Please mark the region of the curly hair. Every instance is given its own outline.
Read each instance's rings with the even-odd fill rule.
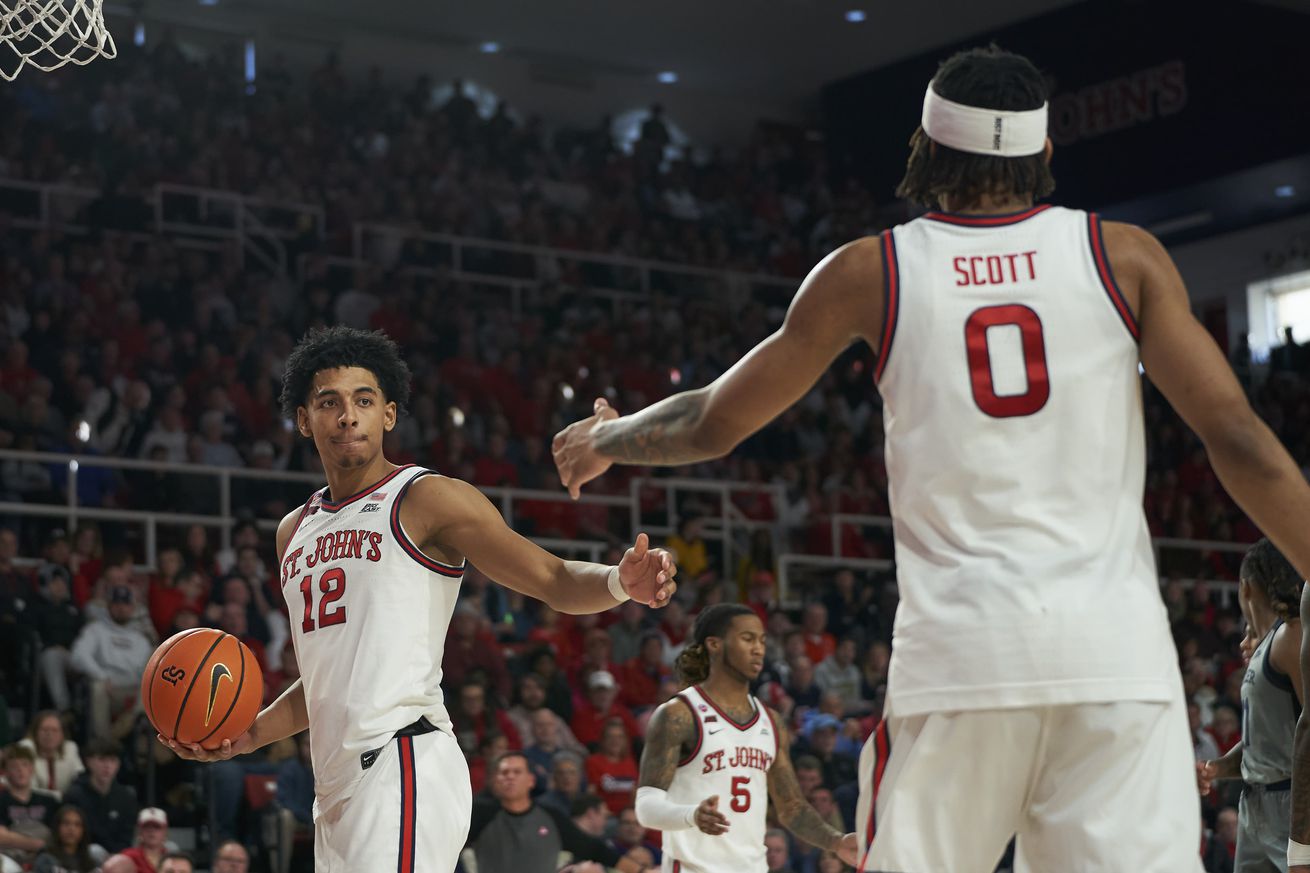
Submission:
[[[294,418],[299,407],[305,405],[316,374],[321,371],[346,367],[358,367],[373,372],[386,402],[396,402],[398,410],[403,412],[410,395],[411,373],[394,341],[381,331],[367,331],[341,326],[310,330],[289,355],[284,369],[280,403],[284,417]]]
[[[708,678],[710,670],[709,653],[704,642],[710,637],[722,637],[728,630],[735,618],[742,615],[755,615],[754,611],[745,605],[733,603],[721,603],[710,606],[699,613],[693,627],[692,640],[677,657],[675,669],[684,682],[689,685],[698,684]]]
[[[1240,569],[1240,577],[1263,592],[1280,619],[1287,621],[1298,618],[1303,580],[1287,559],[1267,538],[1262,538],[1245,553]]]
[[[904,177],[897,188],[896,195],[931,208],[941,208],[943,198],[950,197],[953,208],[974,203],[987,194],[1003,194],[1040,199],[1054,192],[1055,182],[1044,153],[1013,158],[967,153],[933,142],[919,126],[910,140],[911,152]],[[941,64],[930,85],[938,96],[969,106],[1008,111],[1026,111],[1040,108],[1048,99],[1044,77],[1028,59],[992,46],[959,52]]]

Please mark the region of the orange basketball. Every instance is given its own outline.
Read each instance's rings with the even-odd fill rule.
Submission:
[[[217,749],[225,739],[235,739],[250,728],[261,707],[263,695],[263,675],[250,650],[234,636],[213,628],[195,628],[178,633],[159,646],[148,663],[142,679],[141,692],[144,711],[159,733],[180,743],[197,743],[208,749]]]

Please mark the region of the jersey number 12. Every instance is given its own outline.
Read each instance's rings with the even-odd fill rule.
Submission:
[[[318,587],[323,596],[319,600],[316,625],[314,614],[313,574],[306,575],[301,581],[300,590],[304,599],[304,613],[302,623],[302,632],[309,633],[320,627],[342,624],[346,621],[346,609],[344,604],[333,606],[344,594],[346,579],[344,570],[338,566],[325,571],[319,579]]]

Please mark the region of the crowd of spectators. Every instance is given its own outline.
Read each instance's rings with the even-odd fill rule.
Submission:
[[[247,89],[240,60],[220,51],[200,62],[189,60],[168,32],[147,50],[125,45],[114,63],[85,76],[75,69],[21,79],[0,95],[0,109],[8,120],[0,144],[0,176],[70,184],[131,194],[160,182],[236,191],[274,201],[325,204],[329,235],[341,245],[356,221],[377,221],[470,236],[659,259],[694,265],[797,276],[834,246],[882,225],[876,203],[859,182],[832,180],[821,142],[789,128],[761,126],[741,150],[709,149],[693,160],[690,149],[670,149],[670,126],[658,106],[652,107],[630,149],[618,141],[611,116],[589,128],[553,127],[534,114],[524,118],[504,101],[484,118],[460,81],[445,89],[425,75],[407,83],[392,81],[376,66],[360,77],[349,74],[333,54],[306,76],[293,72],[278,55],[261,65],[255,89]]]
[[[713,379],[780,322],[781,311],[766,304],[662,297],[618,304],[566,277],[534,287],[519,305],[449,276],[310,268],[303,287],[242,266],[233,254],[193,250],[163,236],[0,230],[0,447],[271,470],[316,470],[313,452],[286,427],[274,403],[286,354],[305,329],[335,323],[386,329],[404,348],[415,378],[413,407],[385,443],[392,461],[417,461],[481,485],[555,489],[547,440],[603,394],[625,411]],[[762,134],[738,154],[667,160],[658,117],[629,154],[616,147],[608,128],[548,131],[539,118],[518,124],[505,106],[483,121],[461,94],[435,104],[431,81],[389,90],[378,72],[353,85],[331,59],[302,84],[275,63],[265,70],[254,94],[218,62],[189,62],[166,40],[149,54],[131,54],[101,77],[30,77],[0,93],[0,174],[131,192],[164,180],[325,205],[329,238],[308,247],[332,252],[354,221],[372,219],[470,235],[796,276],[833,245],[878,227],[871,199],[855,186],[832,187],[820,156],[798,141]],[[668,544],[678,553],[684,583],[680,599],[658,615],[631,604],[604,616],[564,617],[470,575],[447,642],[447,700],[478,791],[517,809],[527,798],[634,863],[659,860],[658,839],[637,827],[630,811],[641,742],[650,710],[679,689],[670,669],[698,609],[725,599],[751,603],[770,630],[767,665],[757,693],[791,720],[800,783],[820,813],[853,828],[856,753],[880,715],[897,590],[890,579],[835,572],[797,614],[776,605],[776,555],[783,550],[831,552],[830,514],[887,514],[881,414],[866,350],[851,350],[804,400],[728,458],[678,474],[781,486],[781,502],[757,490],[733,496],[746,518],[781,522],[784,542],[760,529],[730,568],[690,502]],[[139,573],[143,543],[125,526],[86,524],[67,532],[36,519],[9,517],[0,529],[0,708],[42,706],[24,743],[10,745],[8,711],[0,711],[7,788],[0,801],[0,851],[54,853],[67,868],[87,843],[112,853],[136,847],[164,865],[160,816],[195,822],[194,769],[151,745],[137,746],[136,682],[157,640],[198,625],[220,626],[252,647],[270,700],[298,676],[266,536],[246,522],[223,550],[204,526],[163,530],[154,567]],[[1225,751],[1237,738],[1240,617],[1206,582],[1234,579],[1240,554],[1220,551],[1164,558],[1165,595],[1183,664],[1199,755]],[[1155,536],[1246,542],[1257,534],[1216,482],[1198,441],[1149,387],[1145,394],[1148,446],[1147,518]],[[285,832],[306,829],[312,781],[305,739],[212,770],[218,838],[265,842],[245,798],[247,776],[275,778]],[[84,464],[75,483],[82,506],[216,513],[218,494],[211,478],[154,470],[114,472]],[[1257,408],[1305,467],[1310,467],[1310,382],[1279,358],[1260,376],[1237,360]],[[515,521],[526,534],[621,542],[629,522],[594,506],[519,501]],[[65,502],[69,465],[0,459],[0,497],[9,502]],[[238,480],[232,502],[253,518],[276,518],[305,498],[302,486]],[[770,832],[770,870],[827,871],[834,861]],[[1209,856],[1220,866],[1232,834],[1231,796],[1208,797]],[[887,536],[853,526],[838,531],[845,557],[891,558]],[[136,804],[146,756],[155,756],[164,811]],[[590,493],[627,493],[630,478],[655,472],[623,467],[589,486]]]

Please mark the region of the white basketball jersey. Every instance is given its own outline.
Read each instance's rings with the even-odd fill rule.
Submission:
[[[885,445],[900,597],[889,678],[889,711],[901,717],[934,711],[1125,700],[1168,700],[1179,679],[1143,509],[1145,454],[1136,322],[1110,272],[1097,215],[1041,205],[1017,215],[988,217],[933,213],[884,233],[885,323],[875,374],[884,402]]]
[[[778,733],[771,715],[755,697],[751,698],[755,714],[745,723],[736,722],[695,685],[678,694],[693,712],[696,728],[696,746],[680,763],[668,791],[670,802],[697,805],[710,796],[719,795],[718,810],[729,820],[729,833],[708,836],[695,827],[664,833],[662,869],[668,873],[762,873],[767,870],[764,841],[769,800],[767,779],[769,770],[778,753]]]
[[[319,807],[326,807],[364,774],[361,755],[386,745],[397,731],[424,716],[436,727],[452,731],[441,688],[444,644],[464,570],[428,559],[407,537],[398,518],[401,501],[412,483],[432,471],[405,465],[359,493],[334,501],[327,499],[326,488],[314,494],[306,504],[285,549],[281,565],[281,586],[289,611],[292,638],[302,677],[311,730],[315,790]]]

